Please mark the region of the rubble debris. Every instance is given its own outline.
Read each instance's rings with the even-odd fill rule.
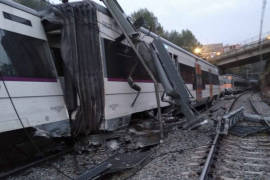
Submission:
[[[89,141],[88,139],[89,145],[98,146],[102,145],[104,142],[104,137],[99,135],[93,135],[89,136]]]
[[[189,128],[189,130],[194,130],[200,127],[209,123],[209,120],[206,119],[202,121],[198,123],[197,123]]]
[[[135,149],[142,148],[159,144],[160,142],[160,131],[158,130],[147,130],[139,131],[134,128],[130,128],[129,131],[132,135],[132,144],[134,148]]]
[[[270,116],[268,117],[255,114],[245,113],[244,112],[244,117],[246,121],[256,122],[260,122],[262,123],[266,121],[270,123]]]
[[[218,127],[218,131],[220,134],[224,134],[227,135],[230,128],[236,125],[236,123],[237,123],[243,120],[244,118],[244,107],[240,107],[240,108],[224,115],[219,123],[217,129]]]
[[[96,167],[88,171],[87,171],[77,178],[76,180],[87,180],[91,179],[96,178],[106,171],[112,167],[112,164],[108,162],[105,162]]]
[[[148,158],[150,157],[151,153],[150,151],[145,151],[147,152],[131,152],[123,154],[118,154],[114,156],[111,157],[97,166],[87,171],[77,178],[77,180],[91,179],[98,176],[101,177],[107,174],[109,174],[119,172],[127,169],[131,169],[136,167],[140,165],[142,163]]]
[[[111,150],[115,151],[120,148],[120,144],[116,139],[112,139],[114,140],[111,140],[107,142],[106,141],[107,148],[108,146]]]
[[[253,109],[259,114],[266,116],[270,116],[270,106],[268,104],[264,103],[259,93],[257,93],[253,95],[249,98],[250,102],[252,102],[251,104]]]
[[[258,133],[263,132],[268,129],[270,128],[263,126],[236,126],[234,127],[230,130],[230,133],[236,136],[243,137],[244,137]]]

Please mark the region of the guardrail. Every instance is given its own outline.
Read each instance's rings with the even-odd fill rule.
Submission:
[[[270,35],[270,31],[263,34],[261,39],[260,41],[258,36],[254,37],[251,38],[240,43],[236,43],[240,45],[240,48],[230,50],[230,51],[224,53],[219,56],[216,56],[210,59],[210,60],[214,61],[230,55],[236,54],[241,52],[244,51],[251,49],[258,48],[259,50],[259,46],[262,44],[263,45],[267,43],[270,43],[270,38],[269,40]]]

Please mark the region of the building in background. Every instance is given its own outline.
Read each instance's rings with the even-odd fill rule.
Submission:
[[[215,57],[216,56],[218,56],[222,54],[223,52],[224,54],[224,47],[222,43],[219,43],[215,44],[209,44],[203,45],[200,47],[198,47],[194,49],[194,53],[203,58],[204,59],[209,60]]]
[[[234,45],[228,45],[224,46],[224,53],[230,52],[231,51],[236,50],[242,47],[241,46],[240,44],[236,44]]]
[[[217,56],[221,55],[224,51],[224,48],[222,43],[219,43],[215,44],[207,44],[202,46],[201,56],[205,59],[208,60],[216,56]]]
[[[237,49],[241,48],[241,46],[240,44],[228,45],[223,46],[223,44],[221,43],[217,43],[215,44],[209,44],[203,45],[194,49],[194,53],[203,58],[209,61],[217,56],[219,56],[225,53],[227,53],[231,51],[237,50]]]

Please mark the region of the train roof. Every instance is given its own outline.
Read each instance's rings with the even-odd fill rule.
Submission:
[[[25,6],[15,2],[11,0],[0,0],[0,3],[10,6],[19,10],[21,10],[28,13],[32,14],[32,15],[40,17],[40,14],[36,11],[33,9],[29,8]]]
[[[154,33],[143,27],[140,29],[142,33],[148,34],[152,37],[160,37],[164,43],[180,51],[181,51],[181,52],[193,57],[198,60],[202,62],[215,68],[217,68],[216,66],[197,56],[180,47],[167,40],[166,39],[161,37]],[[107,8],[99,4],[95,3],[97,7],[98,11],[99,11],[109,16],[111,16],[110,12],[107,9]]]
[[[152,32],[149,32],[149,30],[145,28],[141,28],[141,30],[143,33],[150,34],[150,36],[155,37],[160,37],[164,43],[188,55],[193,57],[198,60],[204,63],[213,67],[217,68],[216,66],[197,56],[178,46],[162,37],[161,37],[156,34]]]
[[[36,16],[40,17],[40,13],[39,12],[27,7],[15,2],[11,0],[0,0],[0,3],[2,3],[15,8],[31,14]],[[217,68],[216,66],[210,63],[191,53],[180,47],[165,39],[161,37],[160,37],[164,43],[190,56],[191,56],[200,61],[215,68]],[[109,16],[111,16],[111,15],[107,9],[107,8],[101,5],[94,2],[93,2],[96,6],[98,10],[99,11]],[[158,37],[158,35],[152,32],[150,32],[145,28],[141,28],[141,32],[146,33],[153,37]],[[71,2],[74,3],[81,3],[79,2]]]

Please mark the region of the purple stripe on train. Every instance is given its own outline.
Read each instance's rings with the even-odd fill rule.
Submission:
[[[108,81],[122,82],[127,82],[127,79],[119,78],[108,78]],[[134,82],[138,82],[149,83],[153,83],[153,81],[151,80],[134,80]]]
[[[9,81],[17,81],[32,82],[57,82],[57,79],[55,78],[34,78],[30,77],[32,78],[28,77],[4,77],[0,79],[0,80]]]

